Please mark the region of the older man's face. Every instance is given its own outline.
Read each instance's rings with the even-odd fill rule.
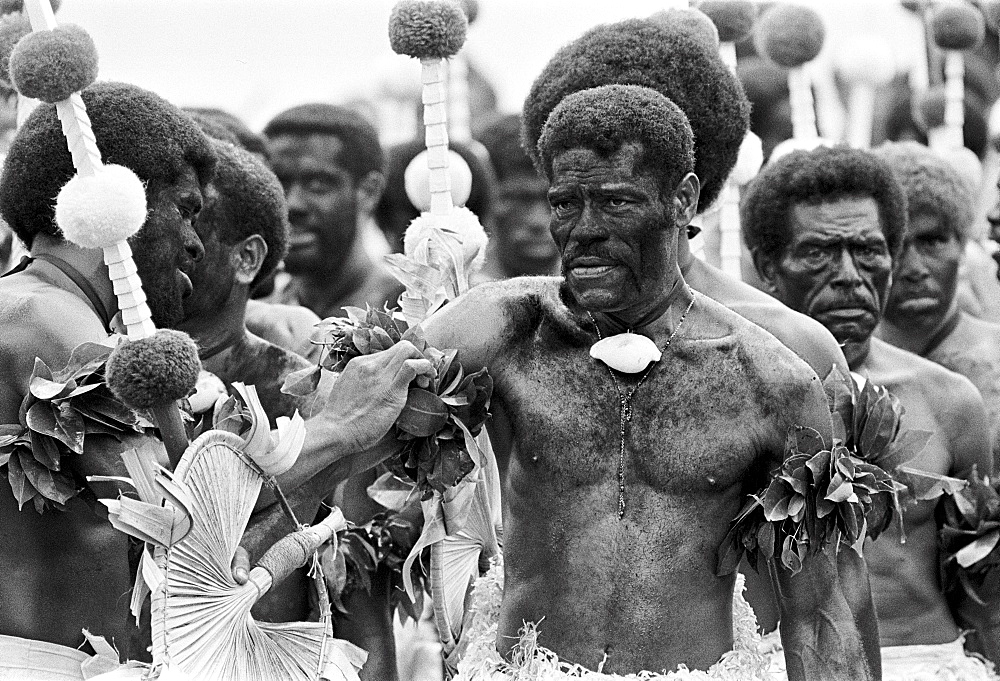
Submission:
[[[576,300],[587,309],[605,312],[618,312],[640,304],[645,300],[661,295],[668,266],[668,251],[675,235],[672,207],[664,199],[657,178],[647,171],[636,172],[635,163],[641,156],[641,145],[629,144],[607,159],[592,150],[581,148],[565,151],[554,158],[548,199],[552,212],[550,229],[560,253],[567,285]]]
[[[204,257],[204,247],[194,225],[202,206],[202,193],[195,170],[187,168],[173,184],[151,185],[147,192],[149,211],[147,219],[143,226],[130,241],[139,275],[142,281],[154,323],[160,327],[171,327],[183,318],[183,302],[194,291],[190,276],[193,268]]]
[[[798,203],[790,212],[790,240],[779,259],[765,274],[777,298],[790,307],[819,321],[841,342],[864,342],[869,338],[880,320],[890,285],[893,263],[880,221],[877,204],[872,197],[848,198],[814,205]]]
[[[963,246],[958,234],[941,217],[924,213],[911,216],[903,252],[897,263],[893,283],[885,313],[886,319],[898,325],[918,324],[922,327],[934,327],[942,322],[950,310],[956,294],[959,268],[962,260]]]

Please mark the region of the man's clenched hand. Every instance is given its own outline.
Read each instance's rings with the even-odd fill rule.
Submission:
[[[410,385],[415,379],[420,387],[427,387],[436,375],[433,366],[410,342],[402,341],[384,351],[351,359],[334,383],[323,415],[338,424],[347,451],[363,451],[371,448],[388,433],[405,405]]]

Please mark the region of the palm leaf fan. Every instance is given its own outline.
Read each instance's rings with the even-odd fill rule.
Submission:
[[[231,577],[231,561],[248,522],[264,478],[261,469],[244,453],[245,439],[226,431],[212,430],[199,437],[186,452],[173,476],[173,482],[184,490],[192,522],[190,533],[168,547],[157,546],[154,554],[159,573],[152,600],[153,665],[219,681],[253,679],[318,680],[355,680],[367,654],[348,642],[333,638],[329,622],[268,623],[255,621],[249,611],[275,580],[291,571],[335,531],[346,528],[342,515],[335,513],[321,525],[298,532],[275,545],[252,571],[249,582],[239,586]],[[311,535],[301,542],[298,535]]]

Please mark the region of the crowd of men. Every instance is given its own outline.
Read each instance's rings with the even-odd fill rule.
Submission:
[[[888,389],[902,404],[902,428],[929,432],[928,444],[907,464],[934,477],[992,476],[1000,446],[1000,326],[960,301],[969,241],[976,238],[974,207],[979,189],[944,156],[917,142],[887,143],[873,150],[828,145],[773,158],[741,192],[740,227],[763,291],[730,277],[692,254],[693,221],[718,201],[750,127],[750,105],[738,80],[712,47],[666,20],[636,19],[594,28],[556,53],[534,83],[521,113],[486,122],[466,151],[475,186],[468,203],[490,231],[489,253],[470,290],[423,323],[428,344],[457,352],[467,373],[486,367],[495,381],[488,429],[502,479],[503,559],[489,570],[503,593],[482,640],[467,642],[457,678],[640,678],[991,679],[1000,660],[1000,591],[990,577],[976,599],[942,581],[940,496],[906,504],[900,521],[857,553],[835,541],[812,552],[794,571],[776,557],[736,574],[720,575],[717,552],[749,495],[759,493],[786,456],[788,432],[808,428],[832,448],[834,429],[823,381],[833,372]],[[358,525],[385,511],[366,492],[398,445],[389,434],[413,384],[426,385],[434,368],[410,342],[355,359],[322,381],[323,404],[281,390],[287,376],[316,363],[312,326],[350,306],[394,306],[402,290],[381,257],[400,246],[403,165],[423,144],[383,150],[374,124],[349,107],[316,102],[284,110],[256,134],[226,111],[184,110],[133,84],[98,83],[82,92],[103,157],[132,169],[146,185],[148,218],[131,243],[156,326],[184,330],[197,342],[203,367],[227,386],[253,383],[271,422],[300,410],[308,421],[303,454],[278,480],[298,518],[312,519],[335,503]],[[88,434],[84,455],[61,458],[80,489],[60,508],[39,512],[10,485],[0,496],[0,679],[82,678],[96,635],[113,642],[122,660],[149,660],[149,620],[128,613],[138,553],[92,501],[118,495],[118,487],[86,478],[125,474],[120,452],[134,440]],[[55,197],[74,172],[53,105],[42,105],[19,127],[0,175],[0,213],[27,254],[0,278],[0,424],[19,424],[37,358],[59,368],[82,342],[102,343],[122,327],[101,254],[66,242],[54,222]],[[367,651],[362,680],[441,679],[442,660],[416,657],[395,623],[388,566],[380,566],[367,585],[345,590],[334,631]],[[261,496],[233,570],[235,579],[289,528],[278,504]],[[304,569],[260,601],[254,616],[274,622],[306,620],[315,614]],[[663,357],[630,374],[594,357],[594,343],[617,335],[649,338]],[[988,220],[1000,226],[1000,203]]]

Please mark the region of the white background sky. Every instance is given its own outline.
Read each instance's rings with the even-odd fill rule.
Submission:
[[[153,90],[179,105],[219,106],[242,116],[257,129],[273,115],[288,106],[314,100],[340,101],[370,95],[384,82],[401,86],[416,85],[418,69],[412,60],[391,53],[387,37],[387,20],[394,0],[64,0],[58,20],[80,24],[94,37],[101,57],[101,79],[125,80]],[[480,18],[470,29],[467,52],[495,82],[503,110],[517,111],[534,77],[557,48],[595,24],[629,17],[646,16],[670,5],[670,0],[480,0]],[[876,33],[893,45],[900,67],[904,69],[914,48],[912,25],[891,0],[805,0],[826,15],[829,31],[827,44],[835,44],[843,36],[856,37]],[[408,67],[414,78],[387,75]]]

